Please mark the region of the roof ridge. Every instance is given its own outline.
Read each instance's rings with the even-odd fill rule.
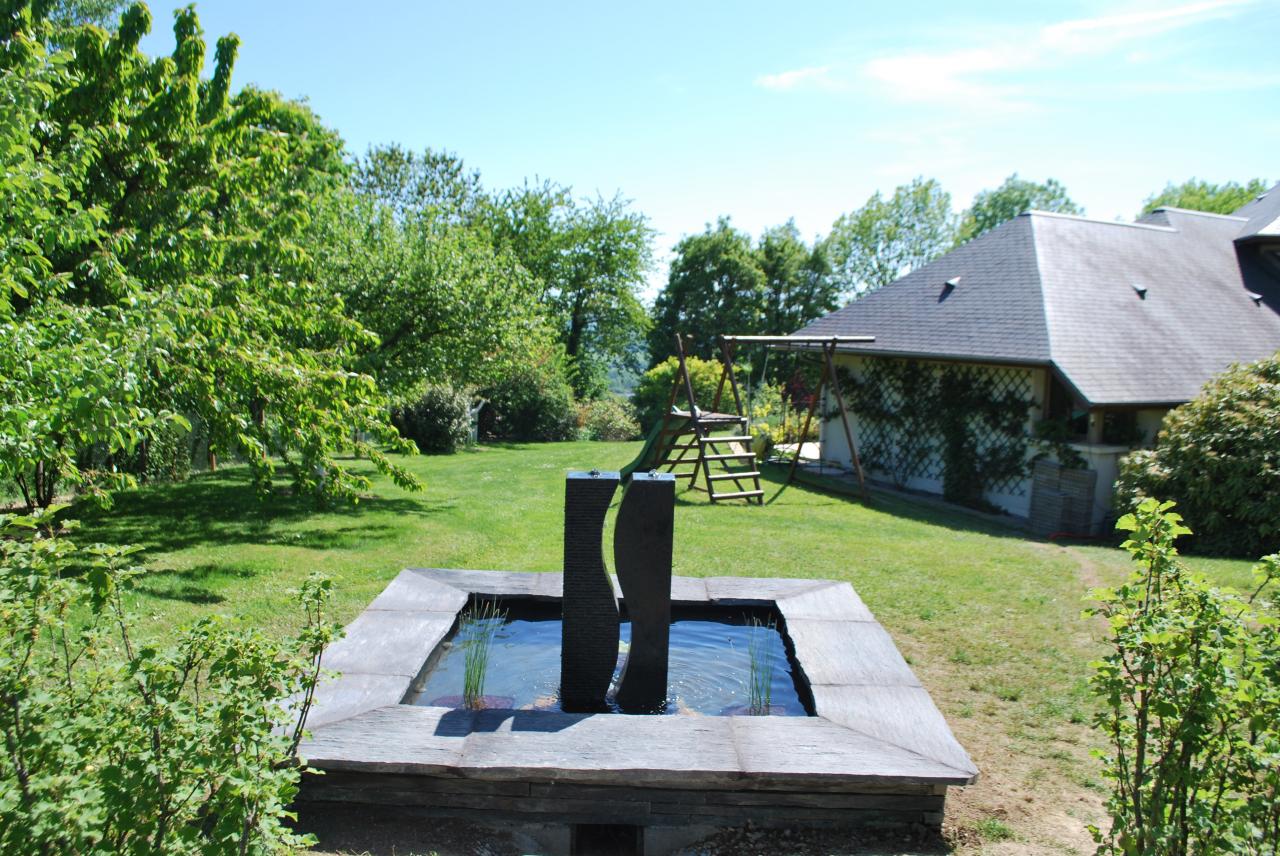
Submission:
[[[1152,211],[1172,211],[1180,213],[1206,217],[1210,217],[1240,221],[1247,221],[1249,218],[1231,214],[1223,214],[1214,212],[1210,212],[1173,206],[1159,206]]]
[[[1106,220],[1099,218],[1032,209],[1019,216],[1037,216],[1093,223],[1104,225],[1127,227],[1166,232],[1178,232],[1175,227],[1145,223],[1111,220]],[[1179,210],[1177,209],[1164,209],[1168,210]]]

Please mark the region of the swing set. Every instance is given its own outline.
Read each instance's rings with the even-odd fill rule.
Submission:
[[[724,335],[717,337],[722,370],[709,410],[700,409],[688,370],[683,339],[678,333],[675,338],[678,369],[664,418],[651,431],[638,457],[621,472],[625,480],[638,470],[664,469],[679,479],[688,479],[690,487],[697,487],[700,474],[711,502],[736,499],[763,504],[764,496],[750,432],[751,412],[755,389],[747,378],[747,400],[745,409],[733,361],[739,345],[762,345],[767,348],[760,381],[764,384],[770,350],[820,354],[821,368],[818,387],[811,397],[790,465],[784,487],[795,479],[802,450],[820,399],[828,387],[834,395],[862,497],[868,498],[864,475],[835,369],[834,356],[839,345],[874,342],[873,336],[802,336]],[[676,403],[683,397],[687,402],[687,409],[680,409]],[[732,399],[725,396],[726,386]]]

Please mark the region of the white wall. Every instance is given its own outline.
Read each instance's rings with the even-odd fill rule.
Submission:
[[[844,467],[852,467],[851,459],[840,418],[823,421],[821,429],[822,458]],[[1023,517],[1029,516],[1031,481],[1029,474],[1013,493],[987,492],[986,500],[1011,514]],[[1019,371],[1028,372],[1028,383],[1033,404],[1028,416],[1026,430],[1030,435],[1034,423],[1043,417],[1044,398],[1046,391],[1046,369],[1037,367],[1018,367]],[[940,495],[944,490],[939,471],[936,478],[916,476],[909,478],[903,486],[909,489]],[[877,358],[848,355],[838,355],[837,365],[850,371],[857,377],[861,377],[861,369],[865,362]],[[866,446],[863,440],[864,428],[856,414],[850,414],[850,426],[853,431],[855,445],[861,450]],[[868,470],[868,475],[879,480],[893,482],[893,475],[886,472]],[[828,400],[824,402],[823,413],[832,412],[836,409],[834,397],[828,393]],[[1028,461],[1036,450],[1028,448]],[[941,369],[946,363],[931,363]]]

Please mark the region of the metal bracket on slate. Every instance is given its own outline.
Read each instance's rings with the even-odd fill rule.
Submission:
[[[614,563],[631,623],[631,644],[615,700],[624,712],[661,712],[665,706],[668,692],[668,656],[671,615],[671,595],[675,478],[673,474],[652,472],[634,476],[625,489],[616,520],[614,535]]]
[[[619,473],[594,470],[589,473],[571,471],[566,480],[564,527],[564,565],[560,694],[562,708],[567,711],[606,710],[606,696],[617,661],[619,644],[619,614],[614,592],[605,567],[602,549],[604,518],[620,480]]]

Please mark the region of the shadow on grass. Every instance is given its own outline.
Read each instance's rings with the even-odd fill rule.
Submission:
[[[368,515],[387,511],[398,516],[423,517],[449,509],[451,502],[409,498],[367,497],[355,505],[337,504],[323,507],[310,497],[296,495],[287,489],[277,489],[268,497],[260,497],[241,473],[197,474],[184,483],[151,486],[118,494],[110,509],[78,508],[72,513],[82,521],[83,540],[138,545],[151,552],[173,552],[206,545],[245,544],[275,544],[324,549],[347,547],[365,540],[389,539],[397,530],[388,524],[368,522]],[[282,532],[280,527],[311,517],[339,518],[349,522],[335,528]]]
[[[256,571],[234,565],[207,563],[184,569],[162,568],[150,569],[138,579],[135,591],[145,596],[165,600],[180,601],[195,604],[223,604],[226,599],[209,588],[210,584],[225,578],[247,579],[259,575]]]
[[[835,477],[805,473],[797,474],[796,480],[790,485],[786,485],[788,466],[764,466],[761,470],[761,481],[765,491],[765,508],[782,498],[790,491],[801,491],[814,496],[823,496],[830,500],[827,504],[855,504],[911,521],[929,524],[956,531],[1027,542],[1040,541],[1036,537],[1018,528],[1012,518],[1008,524],[984,519],[959,507],[942,507],[923,498],[916,502],[910,495],[891,494],[872,488],[869,502],[864,500],[856,484]]]

